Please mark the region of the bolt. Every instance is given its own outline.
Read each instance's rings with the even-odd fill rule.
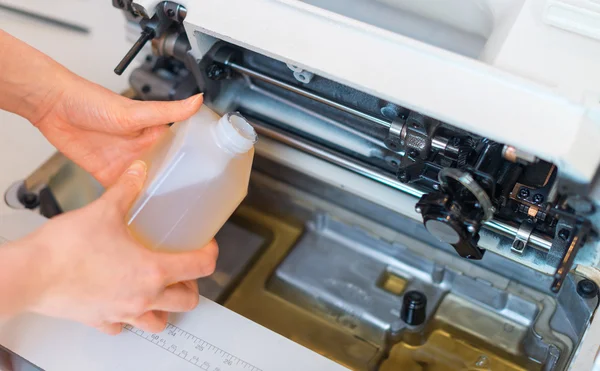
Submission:
[[[426,318],[426,312],[427,298],[422,292],[418,291],[410,291],[405,293],[403,297],[403,302],[401,310],[400,317],[405,323],[412,326],[416,326],[420,325],[424,323]]]
[[[419,155],[419,151],[415,150],[416,149],[411,149],[408,153],[409,157],[413,158],[417,158]]]
[[[212,80],[220,80],[224,78],[226,74],[226,72],[224,68],[219,65],[215,64],[213,64],[207,68],[207,76]]]
[[[167,16],[171,18],[173,18],[175,15],[175,11],[172,9],[168,9],[167,12]]]
[[[395,160],[391,160],[390,164],[392,165],[390,166],[397,167],[399,165],[398,161]]]
[[[598,295],[598,288],[597,284],[593,281],[589,279],[584,279],[580,281],[579,281],[577,285],[577,293],[582,297],[588,299],[595,297]]]
[[[123,8],[125,5],[123,0],[118,0],[117,3],[117,4],[119,8]]]
[[[145,60],[148,62],[151,62],[153,59],[154,58],[150,55],[147,55]]]
[[[524,198],[525,198],[529,197],[530,193],[529,189],[522,187],[519,191],[519,197]]]
[[[433,184],[433,189],[435,190],[439,190],[440,188],[439,184]]]
[[[24,206],[29,209],[32,209],[38,206],[39,201],[37,195],[33,193],[29,192],[28,192],[24,194],[23,193],[21,201]]]
[[[540,194],[535,194],[533,197],[533,201],[538,204],[542,203],[544,200],[544,196]]]
[[[481,355],[476,362],[475,365],[477,367],[483,368],[484,367],[488,367],[489,363],[489,360],[485,355]]]
[[[471,225],[470,224],[467,228],[467,231],[471,233],[474,233],[476,230],[475,226]]]
[[[404,170],[402,170],[398,172],[398,178],[401,182],[406,183],[410,181],[410,175]]]
[[[568,239],[570,235],[570,231],[567,229],[561,229],[559,232],[558,236],[563,240],[565,241],[568,240]]]
[[[515,241],[513,244],[513,248],[518,251],[522,251],[525,245],[524,245],[523,241]]]
[[[421,213],[422,211],[421,207],[417,206],[415,209],[415,210],[417,213]]]

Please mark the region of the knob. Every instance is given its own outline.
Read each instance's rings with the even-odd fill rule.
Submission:
[[[416,326],[420,325],[424,323],[426,318],[426,312],[427,298],[422,292],[418,291],[409,291],[404,294],[403,300],[403,304],[401,310],[400,317],[402,321],[411,326]]]

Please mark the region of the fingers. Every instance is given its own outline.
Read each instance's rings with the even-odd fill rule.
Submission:
[[[160,311],[149,311],[132,320],[128,321],[129,324],[142,330],[153,333],[160,333],[165,329],[167,325],[168,313]]]
[[[218,255],[218,244],[213,240],[207,245],[200,249],[189,251],[173,253],[165,252],[153,252],[155,258],[165,274],[166,286],[176,282],[194,280],[201,277],[209,276],[214,272]]]
[[[195,308],[199,301],[199,295],[196,281],[189,281],[185,283],[177,283],[167,287],[157,298],[151,309],[172,312],[186,312]]]
[[[97,327],[98,330],[109,335],[116,335],[120,333],[122,329],[122,325],[119,323],[114,323],[110,324],[108,323]]]
[[[188,118],[197,112],[202,104],[203,100],[202,94],[198,94],[187,99],[179,101],[168,102],[150,101],[146,102],[140,101],[134,101],[123,111],[123,122],[127,122],[127,130],[139,130],[148,127],[167,124],[172,122],[176,122],[184,120]]]
[[[102,197],[106,201],[116,206],[120,214],[125,215],[138,195],[145,181],[147,169],[145,163],[141,161],[135,161],[115,183],[115,184],[108,189]]]

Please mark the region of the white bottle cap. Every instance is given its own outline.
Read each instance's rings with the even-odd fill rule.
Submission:
[[[218,122],[216,128],[216,134],[221,145],[236,154],[242,154],[249,151],[257,140],[257,135],[254,129],[244,117],[237,112],[232,112],[223,116]]]

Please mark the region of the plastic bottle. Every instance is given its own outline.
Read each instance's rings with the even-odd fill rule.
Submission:
[[[197,114],[185,121],[173,125],[171,129],[143,159],[148,166],[148,176],[145,185],[130,211],[128,218],[129,229],[136,239],[149,248],[165,250],[187,250],[203,247],[212,239],[246,196],[257,136],[251,125],[239,113],[230,113],[220,117],[204,105]]]

